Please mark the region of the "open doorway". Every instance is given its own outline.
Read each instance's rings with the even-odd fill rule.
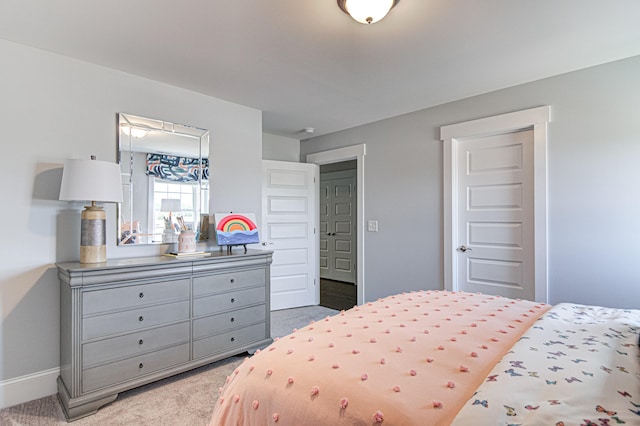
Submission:
[[[318,203],[319,209],[319,259],[320,281],[320,306],[341,310],[350,308],[357,304],[357,169],[357,160],[349,160],[320,166]]]
[[[365,233],[364,224],[365,207],[364,202],[364,179],[366,148],[366,144],[359,144],[346,147],[323,151],[306,155],[306,162],[316,164],[320,166],[346,162],[352,160],[356,162],[356,185],[355,189],[356,203],[355,211],[356,221],[355,219],[356,230],[355,234],[356,242],[354,248],[356,255],[355,270],[356,304],[363,304],[366,299],[366,284],[364,264],[365,254],[365,250],[364,237]]]

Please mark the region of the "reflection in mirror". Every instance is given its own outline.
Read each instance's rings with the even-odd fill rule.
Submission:
[[[120,113],[118,117],[119,161],[122,173],[123,201],[118,210],[118,244],[148,244],[177,242],[178,234],[183,230],[194,230],[197,238],[206,237],[207,225],[201,226],[201,218],[208,219],[209,201],[209,131],[203,129]]]

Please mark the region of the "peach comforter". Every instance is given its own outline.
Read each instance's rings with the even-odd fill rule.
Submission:
[[[538,318],[549,309],[548,305],[478,294],[435,291],[420,291],[389,297],[354,308],[297,330],[244,361],[228,379],[215,404],[211,425],[372,425],[448,425],[500,359]]]

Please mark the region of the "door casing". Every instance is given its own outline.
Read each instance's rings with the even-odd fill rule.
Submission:
[[[444,290],[458,291],[458,257],[454,255],[459,238],[457,230],[458,219],[457,214],[458,187],[457,176],[458,141],[467,138],[477,138],[528,129],[532,129],[534,133],[533,139],[534,149],[534,261],[535,301],[548,303],[547,217],[547,130],[550,119],[550,105],[534,108],[455,124],[441,127],[440,138],[443,142],[443,199],[444,239],[443,243],[444,263]]]

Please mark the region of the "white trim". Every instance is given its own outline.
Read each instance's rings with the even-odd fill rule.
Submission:
[[[450,139],[461,139],[469,137],[480,137],[513,132],[517,130],[531,128],[534,124],[543,123],[548,123],[550,120],[550,106],[543,106],[530,109],[484,118],[450,125],[441,127],[441,135],[440,139],[444,141]]]
[[[534,231],[535,259],[534,263],[535,285],[535,301],[548,303],[548,262],[547,219],[547,158],[548,124],[550,120],[550,110],[548,110],[546,121],[539,121],[533,125],[534,135]]]
[[[547,303],[548,299],[547,222],[547,145],[548,141],[547,128],[551,118],[550,105],[441,127],[441,139],[443,143],[443,165],[444,239],[443,243],[444,257],[444,289],[452,291],[457,291],[457,257],[453,256],[453,249],[458,241],[457,228],[453,226],[457,221],[457,199],[455,195],[457,190],[457,155],[458,141],[467,138],[502,134],[527,129],[534,130],[534,247],[535,301]]]
[[[357,271],[356,275],[357,295],[357,303],[362,304],[366,301],[365,284],[365,270],[364,266],[365,250],[364,240],[365,236],[365,209],[364,194],[365,190],[364,183],[365,169],[364,160],[366,153],[366,144],[360,144],[306,155],[306,163],[314,163],[318,165],[327,164],[356,159],[357,161],[356,179],[357,191],[357,216],[358,224],[357,247]]]
[[[19,404],[57,393],[57,387],[56,380],[60,373],[60,368],[55,368],[38,372],[7,380],[0,382],[0,409]]]

